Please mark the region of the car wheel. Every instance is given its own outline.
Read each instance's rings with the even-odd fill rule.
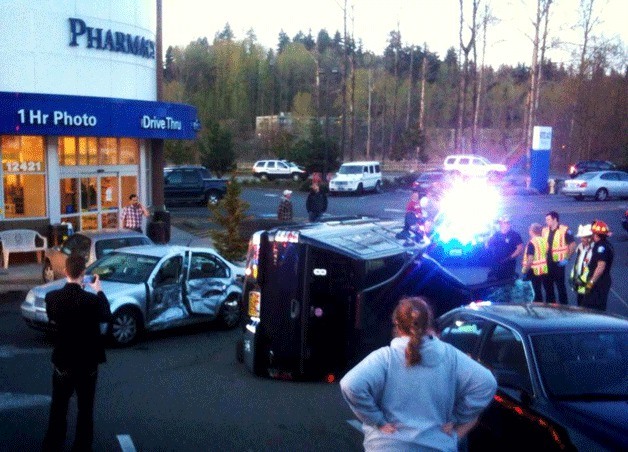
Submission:
[[[229,329],[233,328],[238,325],[240,320],[241,310],[239,299],[234,297],[229,297],[223,304],[220,310],[220,314],[219,315],[222,326]]]
[[[110,336],[116,346],[126,346],[130,345],[136,341],[141,327],[141,323],[139,314],[136,309],[128,307],[123,307],[115,312],[110,327]]]
[[[377,193],[381,193],[382,191],[382,185],[380,181],[377,181],[375,187],[374,191]]]
[[[299,173],[293,173],[292,176],[293,181],[300,181],[301,179],[301,177]]]
[[[49,260],[46,260],[42,271],[42,278],[45,283],[46,283],[50,282],[54,280],[54,272],[52,268],[51,264]]]
[[[263,180],[269,180],[269,178],[267,174],[265,173],[261,173],[259,176],[260,179]]]
[[[577,195],[575,198],[576,201],[582,201],[584,200],[584,196],[580,195]]]
[[[599,189],[598,189],[595,195],[595,199],[599,201],[604,201],[608,199],[608,192],[605,188],[601,188]]]
[[[215,191],[211,191],[207,196],[206,204],[214,206],[215,205],[219,203],[220,198],[219,194]]]
[[[356,191],[356,192],[358,195],[362,195],[364,191],[363,185],[360,183],[357,188]]]

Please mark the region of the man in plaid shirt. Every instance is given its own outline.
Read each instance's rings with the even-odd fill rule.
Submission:
[[[149,212],[139,201],[137,194],[131,194],[129,198],[131,203],[123,209],[121,219],[122,228],[129,229],[142,233],[142,216],[149,217]]]

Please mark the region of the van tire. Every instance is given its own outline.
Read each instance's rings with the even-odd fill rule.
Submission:
[[[360,183],[356,189],[356,194],[361,195],[364,193],[364,188],[362,183]]]
[[[381,193],[382,191],[382,186],[381,181],[377,181],[374,189],[375,193]]]

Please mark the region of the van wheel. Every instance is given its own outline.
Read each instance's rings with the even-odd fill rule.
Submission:
[[[382,185],[380,181],[377,181],[375,187],[374,191],[377,193],[381,193],[382,191]]]
[[[364,189],[362,184],[360,183],[357,188],[356,191],[356,192],[358,195],[362,195],[364,193]]]
[[[261,173],[259,177],[262,180],[269,180],[269,178],[267,174],[265,173]]]

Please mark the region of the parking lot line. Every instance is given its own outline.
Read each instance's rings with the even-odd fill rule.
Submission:
[[[121,435],[117,435],[117,438],[120,444],[122,452],[136,452],[136,449],[130,436],[131,435],[123,434]]]

